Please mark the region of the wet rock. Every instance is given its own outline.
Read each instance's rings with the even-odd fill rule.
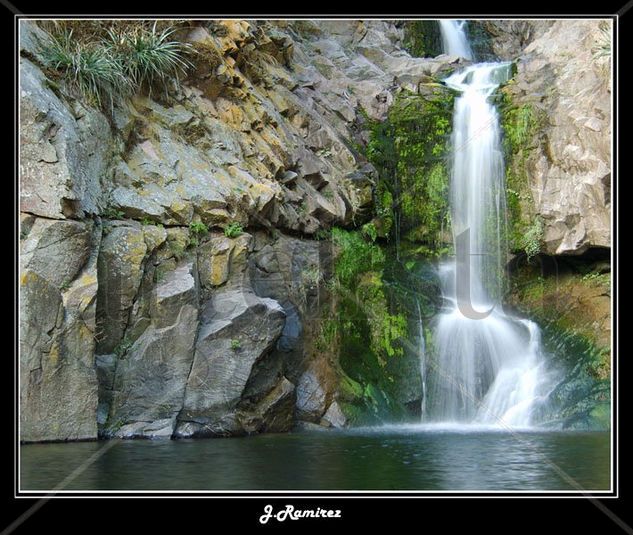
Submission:
[[[344,414],[336,401],[334,401],[328,408],[322,419],[326,424],[332,427],[339,428],[343,428],[347,425],[347,420]]]
[[[307,370],[299,379],[297,386],[297,403],[296,401],[298,419],[302,420],[318,422],[326,409],[326,393],[321,384],[318,377],[313,370]]]
[[[285,432],[290,430],[294,426],[295,386],[283,376],[279,383],[260,401],[252,408],[250,403],[242,403],[238,415],[238,420],[246,433],[267,432]]]

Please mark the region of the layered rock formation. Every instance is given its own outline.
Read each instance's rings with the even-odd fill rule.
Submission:
[[[42,69],[41,50],[49,37],[32,23],[21,24],[21,68],[22,352],[21,363],[22,441],[96,438],[98,431],[105,436],[138,437],[220,435],[289,430],[298,416],[325,425],[344,426],[345,417],[336,403],[338,378],[336,358],[306,353],[306,340],[312,336],[311,318],[320,316],[331,250],[329,243],[304,238],[335,225],[357,224],[370,216],[375,172],[356,148],[361,112],[378,120],[384,116],[398,87],[416,91],[418,86],[434,82],[433,75],[457,62],[456,58],[414,59],[399,47],[403,31],[388,22],[262,22],[224,21],[181,28],[179,37],[195,47],[194,68],[181,84],[168,87],[165,94],[139,95],[115,107],[110,118],[72,97]],[[217,232],[230,225],[254,230],[254,234]],[[314,404],[315,388],[323,394]]]

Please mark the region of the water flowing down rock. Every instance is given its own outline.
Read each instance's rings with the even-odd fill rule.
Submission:
[[[437,350],[437,365],[431,372],[433,386],[427,402],[429,413],[423,417],[441,421],[490,424],[501,427],[527,427],[534,423],[534,412],[551,387],[541,352],[538,328],[535,324],[506,316],[499,305],[505,250],[505,186],[498,113],[488,99],[499,84],[509,77],[509,64],[485,63],[471,66],[449,77],[445,83],[462,93],[455,103],[453,135],[452,139],[453,155],[451,183],[451,202],[453,233],[455,237],[456,260],[442,267],[443,291],[450,308],[438,317],[435,335]],[[452,47],[460,43],[451,33],[445,41]]]

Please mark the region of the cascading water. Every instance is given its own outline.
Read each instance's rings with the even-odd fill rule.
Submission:
[[[472,51],[465,33],[465,21],[452,20],[448,19],[442,19],[439,21],[441,32],[444,52],[453,55],[461,56],[466,59],[473,59]]]
[[[426,413],[427,392],[426,379],[426,345],[424,335],[424,324],[423,324],[421,308],[418,300],[416,301],[418,316],[418,337],[419,357],[421,380],[422,393],[421,408],[421,417],[424,418]]]
[[[498,304],[502,292],[505,258],[505,203],[504,166],[500,140],[501,135],[497,112],[490,99],[496,88],[509,77],[510,63],[482,63],[468,67],[446,79],[445,84],[461,93],[455,102],[452,141],[452,165],[450,195],[453,234],[457,255],[455,260],[441,265],[439,271],[446,308],[438,318],[434,333],[435,359],[433,367],[425,372],[423,378],[429,376],[429,397],[423,419],[433,421],[523,427],[532,426],[535,409],[547,393],[548,383],[540,350],[539,328],[532,322],[507,316]],[[463,23],[452,21],[440,21],[447,53],[472,58],[464,32]],[[462,280],[469,280],[464,288]],[[460,246],[464,254],[460,259]]]

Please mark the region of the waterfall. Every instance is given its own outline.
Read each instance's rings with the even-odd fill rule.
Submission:
[[[453,238],[457,254],[454,260],[439,265],[439,273],[445,306],[436,323],[434,331],[434,362],[422,376],[430,382],[425,417],[427,421],[525,427],[534,424],[534,411],[548,390],[538,327],[532,322],[511,317],[505,314],[500,305],[506,260],[505,229],[505,175],[498,114],[490,98],[499,85],[509,78],[510,63],[483,63],[468,67],[448,77],[444,82],[461,94],[455,101],[453,122],[450,197]],[[467,57],[470,52],[462,24],[454,21],[440,21],[447,51]]]
[[[456,55],[472,61],[473,55],[465,33],[465,21],[452,20],[446,19],[440,19],[439,21],[441,32],[444,52],[451,55]]]

